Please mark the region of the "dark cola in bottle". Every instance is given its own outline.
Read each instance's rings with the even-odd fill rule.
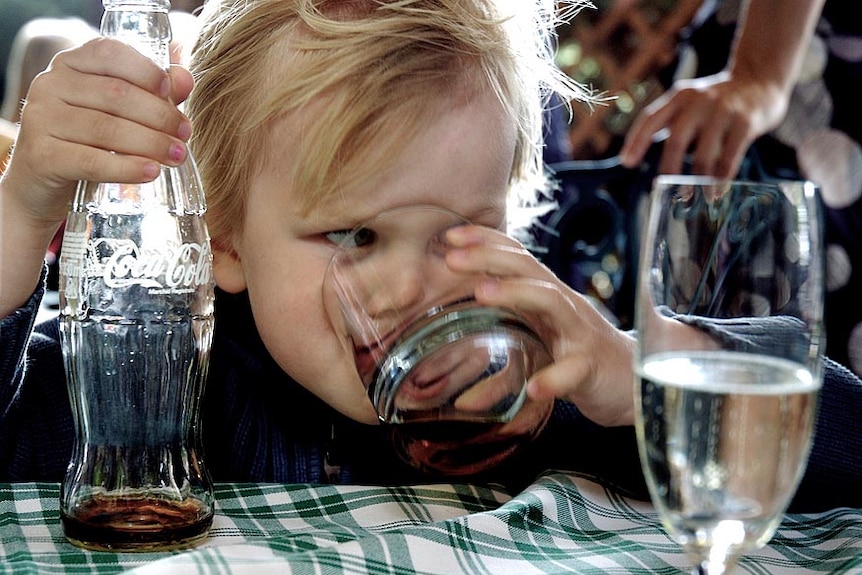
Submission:
[[[177,168],[163,166],[157,180],[143,184],[80,182],[67,222],[61,261],[61,331],[65,366],[76,431],[74,450],[61,490],[60,511],[64,532],[71,542],[92,549],[143,551],[187,547],[205,538],[213,517],[213,488],[202,457],[199,434],[200,401],[208,364],[213,326],[212,256],[204,216],[206,206],[197,169],[191,157]],[[125,41],[166,68],[169,64],[170,29],[167,0],[105,0],[101,34]]]

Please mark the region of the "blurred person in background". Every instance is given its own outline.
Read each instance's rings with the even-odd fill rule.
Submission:
[[[14,123],[19,121],[21,107],[33,78],[47,68],[56,53],[83,43],[97,35],[97,30],[81,18],[74,17],[67,18],[38,18],[25,23],[19,30],[14,38],[8,60],[4,97],[0,116]]]

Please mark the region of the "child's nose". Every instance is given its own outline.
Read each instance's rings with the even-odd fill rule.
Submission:
[[[407,258],[390,258],[387,264],[378,266],[377,271],[380,275],[376,283],[376,287],[370,295],[367,304],[367,311],[371,317],[384,319],[396,316],[415,314],[426,296],[427,276],[428,270],[426,265],[425,258],[417,257]]]

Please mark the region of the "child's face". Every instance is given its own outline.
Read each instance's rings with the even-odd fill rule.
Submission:
[[[323,305],[323,278],[340,233],[387,209],[430,203],[458,212],[475,223],[501,229],[504,225],[508,182],[514,154],[515,126],[492,93],[482,93],[467,101],[446,102],[436,122],[426,126],[372,181],[351,189],[349,181],[338,197],[331,198],[305,216],[301,211],[303,190],[292,187],[295,152],[300,144],[300,128],[295,118],[284,119],[273,125],[271,158],[252,181],[243,230],[233,245],[236,255],[216,250],[215,275],[220,287],[233,293],[247,288],[256,324],[269,353],[289,375],[335,408],[354,419],[371,423],[378,421],[357,374],[352,354],[342,343],[345,335],[329,321]]]

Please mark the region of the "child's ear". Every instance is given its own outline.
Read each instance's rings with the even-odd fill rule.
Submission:
[[[241,258],[228,242],[213,240],[211,244],[213,255],[213,271],[215,282],[219,288],[228,293],[238,293],[244,291],[247,287]]]

